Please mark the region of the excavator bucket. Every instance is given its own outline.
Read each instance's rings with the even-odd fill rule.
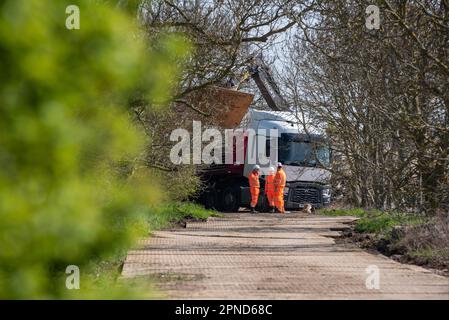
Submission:
[[[247,112],[249,107],[253,100],[254,95],[230,89],[218,87],[213,87],[211,91],[213,94],[213,98],[220,107],[221,112],[217,115],[215,119],[220,127],[227,128],[234,128],[239,125],[242,119]]]
[[[190,102],[203,112],[209,114],[213,124],[222,128],[231,129],[239,125],[242,119],[247,112],[250,105],[253,100],[254,96],[253,94],[246,93],[231,89],[214,86],[211,86],[190,96]]]

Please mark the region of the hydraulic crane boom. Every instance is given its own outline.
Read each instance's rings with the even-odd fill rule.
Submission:
[[[253,58],[253,62],[249,68],[249,74],[253,79],[258,87],[262,95],[270,108],[275,111],[284,111],[288,110],[287,104],[281,95],[280,91],[273,78],[271,74],[270,68],[265,64],[261,58],[257,57]]]

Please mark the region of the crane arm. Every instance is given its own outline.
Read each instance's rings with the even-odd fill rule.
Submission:
[[[275,111],[280,111],[287,110],[288,107],[286,102],[281,95],[280,91],[275,82],[271,74],[270,69],[260,58],[255,58],[249,70],[250,75],[253,79],[258,87],[263,97],[267,103],[270,108]]]

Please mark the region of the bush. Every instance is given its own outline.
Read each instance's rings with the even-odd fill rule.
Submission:
[[[73,1],[25,0],[0,1],[0,168],[0,292],[0,298],[115,297],[123,291],[116,292],[110,288],[100,292],[94,290],[90,276],[85,274],[93,260],[107,259],[132,243],[136,236],[145,233],[147,225],[138,212],[159,200],[158,189],[151,181],[151,175],[135,174],[128,179],[116,168],[132,166],[132,160],[141,153],[144,139],[132,123],[125,105],[130,94],[138,87],[150,101],[161,103],[167,99],[177,68],[175,60],[184,54],[186,47],[182,39],[173,37],[161,38],[153,50],[146,48],[129,15],[102,2],[83,0],[76,1],[81,13],[81,27],[78,31],[65,29],[65,8]],[[67,290],[65,286],[65,270],[68,265],[77,265],[81,271],[81,290]]]
[[[357,219],[355,230],[361,233],[389,233],[394,226],[419,224],[424,222],[424,217],[413,214],[410,214],[398,212],[393,212],[371,211],[366,215],[358,220]]]

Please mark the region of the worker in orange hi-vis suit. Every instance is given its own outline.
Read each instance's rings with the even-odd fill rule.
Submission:
[[[279,162],[277,166],[277,171],[274,178],[274,199],[275,205],[277,209],[281,214],[285,214],[284,203],[284,189],[286,182],[286,176],[285,172],[282,167],[282,163]]]
[[[275,171],[274,167],[270,167],[268,171],[268,174],[265,179],[265,193],[267,197],[269,208],[270,206],[270,212],[274,212],[274,206],[275,208],[274,199],[274,179]]]
[[[260,167],[257,165],[255,165],[252,171],[248,176],[251,195],[251,204],[250,202],[251,209],[251,213],[257,213],[255,210],[258,200],[260,189],[259,175]]]

